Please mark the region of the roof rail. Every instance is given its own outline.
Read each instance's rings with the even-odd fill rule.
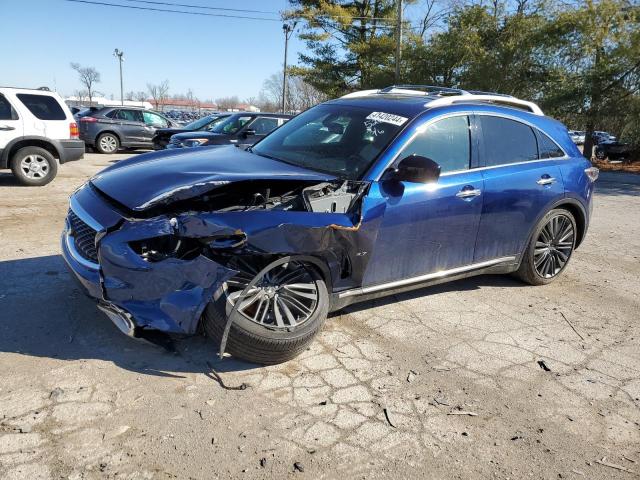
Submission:
[[[412,93],[422,92],[426,95],[460,95],[470,93],[462,89],[438,86],[417,84],[400,84],[398,85],[391,85],[380,90],[379,93],[395,93],[408,91]]]
[[[527,101],[508,96],[496,94],[467,94],[459,96],[439,98],[424,105],[428,107],[435,107],[456,104],[454,103],[469,102],[487,103],[517,108],[527,111],[536,115],[544,116],[543,112],[537,104]]]

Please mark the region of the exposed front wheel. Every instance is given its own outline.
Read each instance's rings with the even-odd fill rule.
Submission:
[[[534,285],[540,285],[552,282],[564,269],[568,263],[576,244],[577,231],[575,219],[569,211],[562,209],[553,209],[544,216],[536,228],[528,246],[523,255],[517,276],[527,283]]]
[[[204,316],[204,327],[207,335],[219,342],[222,338],[226,322],[236,303],[240,301],[229,333],[226,350],[234,356],[259,364],[277,364],[293,358],[306,348],[320,330],[328,313],[329,299],[325,282],[314,266],[306,262],[294,260],[270,268],[257,279],[259,272],[275,262],[268,265],[257,260],[243,258],[234,261],[231,267],[240,271],[236,276],[224,283],[206,309]],[[241,300],[241,293],[253,280],[258,280]]]
[[[57,164],[56,160],[51,153],[44,149],[39,147],[25,147],[17,151],[14,155],[11,162],[11,168],[14,175],[21,184],[29,186],[42,186],[47,184],[57,175]]]

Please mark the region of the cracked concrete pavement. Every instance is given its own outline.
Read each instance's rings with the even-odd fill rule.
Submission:
[[[639,478],[640,462],[640,176],[605,173],[598,182],[591,230],[564,275],[551,285],[532,288],[506,276],[478,277],[356,305],[332,317],[315,343],[296,360],[267,369],[230,358],[216,360],[216,346],[202,337],[178,340],[175,353],[124,337],[76,286],[59,255],[58,240],[70,193],[99,169],[129,155],[104,156],[88,153],[84,160],[62,166],[57,180],[43,188],[18,187],[8,173],[0,173],[0,366],[0,479],[183,479],[291,477],[310,478]]]

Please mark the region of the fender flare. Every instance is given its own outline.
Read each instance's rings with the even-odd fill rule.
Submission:
[[[41,136],[31,135],[17,137],[10,141],[2,150],[0,158],[0,168],[8,168],[10,159],[9,155],[16,143],[33,141],[42,142],[52,146],[56,153],[56,157],[59,159],[61,155],[62,148],[57,140]]]

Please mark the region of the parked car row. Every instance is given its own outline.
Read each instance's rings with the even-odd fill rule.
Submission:
[[[604,131],[594,131],[592,135],[593,142],[597,145],[603,142],[610,141],[615,141],[616,137]],[[568,132],[570,137],[574,144],[578,145],[582,145],[585,143],[586,131],[570,130]]]

